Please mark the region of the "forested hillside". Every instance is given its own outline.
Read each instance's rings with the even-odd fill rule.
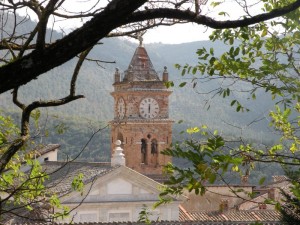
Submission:
[[[174,65],[178,63],[182,65],[189,64],[195,65],[198,61],[196,51],[204,46],[208,48],[213,44],[208,41],[170,45],[158,43],[154,44],[144,44],[157,71],[161,76],[164,65],[168,68],[170,79],[174,81],[173,93],[170,98],[170,117],[176,121],[183,120],[183,123],[174,125],[174,140],[180,138],[179,132],[190,126],[198,126],[204,124],[208,125],[211,129],[217,129],[226,136],[234,138],[242,135],[258,143],[272,140],[273,135],[266,130],[267,119],[261,120],[257,123],[252,123],[252,121],[267,117],[269,108],[272,105],[269,100],[270,96],[264,93],[259,93],[255,101],[248,99],[248,94],[241,92],[233,93],[232,98],[237,99],[248,108],[251,112],[236,112],[234,108],[230,106],[231,98],[223,99],[221,95],[213,97],[209,94],[198,94],[210,92],[219,86],[221,81],[215,80],[198,84],[196,90],[189,85],[191,78],[181,76],[181,71],[176,69]],[[110,38],[94,48],[88,58],[110,62],[98,64],[87,60],[81,69],[77,85],[77,94],[84,94],[86,98],[75,101],[64,106],[42,110],[43,120],[41,124],[46,120],[51,135],[47,138],[43,138],[43,142],[61,143],[61,157],[66,154],[73,155],[80,150],[94,129],[104,126],[113,118],[113,99],[111,95],[114,71],[117,66],[121,72],[127,69],[132,56],[138,44],[122,39]],[[74,60],[50,71],[48,76],[42,76],[38,79],[21,88],[19,96],[22,101],[28,103],[36,99],[52,99],[65,96],[69,89],[69,84],[75,62]],[[98,161],[109,159],[109,150],[110,146],[109,129],[105,129],[93,141],[81,158]],[[6,112],[14,112],[14,118],[19,116],[19,110],[12,103],[12,97],[10,93],[0,94],[0,107]],[[64,134],[60,135],[53,133],[52,128],[63,122],[67,128]],[[240,83],[236,84],[240,90],[247,89],[249,84]],[[189,84],[182,88],[177,87],[184,78]],[[227,47],[221,43],[216,55]],[[51,37],[58,38],[62,35],[55,32]]]

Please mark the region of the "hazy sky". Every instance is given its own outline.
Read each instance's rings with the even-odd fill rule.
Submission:
[[[182,24],[170,26],[162,26],[148,30],[144,37],[144,43],[158,43],[160,42],[166,44],[168,43],[173,44],[204,40],[208,40],[212,30],[207,28],[207,27],[189,23],[190,24]],[[209,11],[207,15],[219,18],[218,12],[223,11],[230,11],[230,19],[236,19],[241,16],[241,11],[238,7],[233,7],[233,0],[227,0],[223,2],[222,6],[216,7],[213,11]],[[82,21],[78,19],[78,23],[74,20],[62,20],[64,21],[58,19],[55,27],[53,27],[59,31],[63,30],[66,31],[72,29],[73,26],[77,27],[82,25]],[[81,0],[70,0],[65,2],[66,6],[74,11],[78,11],[79,9],[84,11],[90,9],[90,4],[85,4],[88,2],[92,2],[93,0],[85,2]],[[30,14],[33,20],[36,16]],[[221,17],[221,19],[229,19],[228,17]],[[235,10],[231,10],[229,9],[235,8]],[[26,12],[28,11],[24,11],[24,16]],[[258,0],[253,0],[254,2]],[[48,25],[52,25],[51,23]]]
[[[198,25],[194,24],[179,24],[181,25],[168,26],[164,26],[149,30],[144,36],[144,42],[147,43],[151,43],[156,42],[175,44],[188,42],[204,40],[208,40],[208,38],[211,32],[211,29],[208,29],[203,26]]]
[[[173,44],[204,40],[208,40],[208,36],[210,35],[211,31],[206,28],[206,27],[188,23],[190,24],[182,24],[170,26],[162,26],[152,29],[148,30],[147,33],[143,36],[144,40],[144,43],[156,43],[160,42],[165,44],[168,43]],[[90,4],[86,4],[98,0],[91,0],[84,2],[81,0],[69,0],[64,3],[66,7],[72,9],[72,11],[77,11],[79,9],[84,11],[90,9]],[[219,8],[217,7],[212,9],[208,12],[202,12],[206,15],[220,17],[218,14],[219,11],[223,11],[227,9],[232,9],[232,0],[226,0]],[[72,22],[66,21],[67,23],[64,24],[60,23],[61,27],[71,28],[76,23],[73,19]],[[230,16],[231,19],[237,16],[240,10],[234,10]],[[208,1],[207,5],[210,5],[210,1]],[[221,18],[224,19],[230,19],[228,18]],[[256,0],[250,0],[253,1],[258,1]]]

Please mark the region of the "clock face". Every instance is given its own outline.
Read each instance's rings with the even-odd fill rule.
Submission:
[[[123,98],[119,98],[117,104],[117,115],[119,119],[123,119],[125,115],[125,102]]]
[[[154,118],[158,115],[159,111],[159,107],[158,103],[155,99],[148,97],[149,98],[144,98],[140,103],[139,109],[140,115],[144,118],[149,119]]]

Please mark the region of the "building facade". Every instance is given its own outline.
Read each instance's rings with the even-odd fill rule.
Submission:
[[[110,122],[111,126],[111,148],[112,154],[115,147],[115,140],[121,140],[126,160],[126,166],[139,172],[145,174],[161,174],[163,166],[172,161],[171,157],[160,154],[161,151],[169,147],[172,141],[172,126],[173,122],[169,117],[169,98],[171,91],[166,88],[164,82],[168,81],[168,74],[166,66],[162,75],[161,80],[154,68],[145,48],[140,40],[140,44],[137,48],[127,69],[124,73],[124,77],[122,77],[118,69],[116,69],[114,81],[114,90],[111,94],[114,99],[114,119]]]

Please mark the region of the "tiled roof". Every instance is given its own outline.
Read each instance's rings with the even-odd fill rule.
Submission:
[[[273,177],[272,175],[273,181],[274,182],[281,182],[289,180],[287,176],[281,175],[274,175]]]
[[[163,183],[169,180],[168,176],[167,176],[163,174],[146,174],[144,175],[151,179],[157,182],[162,183]]]
[[[61,146],[58,144],[49,144],[45,146],[36,150],[37,153],[41,156],[49,152],[59,148]]]
[[[49,180],[46,181],[46,185],[50,191],[56,193],[60,196],[62,196],[68,193],[72,190],[72,182],[75,176],[82,174],[83,176],[83,181],[85,184],[91,182],[96,178],[104,175],[111,171],[117,167],[111,167],[110,163],[97,163],[75,162],[54,162],[46,161],[42,166],[43,170],[49,174]]]
[[[238,211],[232,210],[221,212],[222,211],[206,212],[187,212],[183,210],[185,209],[180,209],[180,218],[184,221],[190,218],[190,220],[195,221],[200,221],[221,222],[229,221],[238,222],[247,222],[264,221],[268,221],[273,222],[280,221],[281,217],[280,213],[274,210],[266,210]]]
[[[142,46],[138,46],[133,56],[128,68],[125,72],[125,76],[124,77],[123,82],[140,81],[159,81],[159,78],[148,55],[146,49]]]
[[[253,225],[253,222],[237,222],[231,221],[219,222],[215,222],[191,221],[187,221],[183,222],[179,221],[151,221],[150,225]],[[71,223],[74,225],[145,225],[145,223],[141,222],[108,222],[102,223],[90,222],[86,222],[84,223]],[[266,222],[262,222],[262,224],[267,225],[282,225],[282,222],[276,222],[268,221]],[[30,223],[32,224],[27,224],[30,225],[47,225],[50,223]],[[71,225],[68,223],[61,223],[59,224],[55,223],[51,223],[51,225]],[[22,224],[17,224],[20,225]]]

